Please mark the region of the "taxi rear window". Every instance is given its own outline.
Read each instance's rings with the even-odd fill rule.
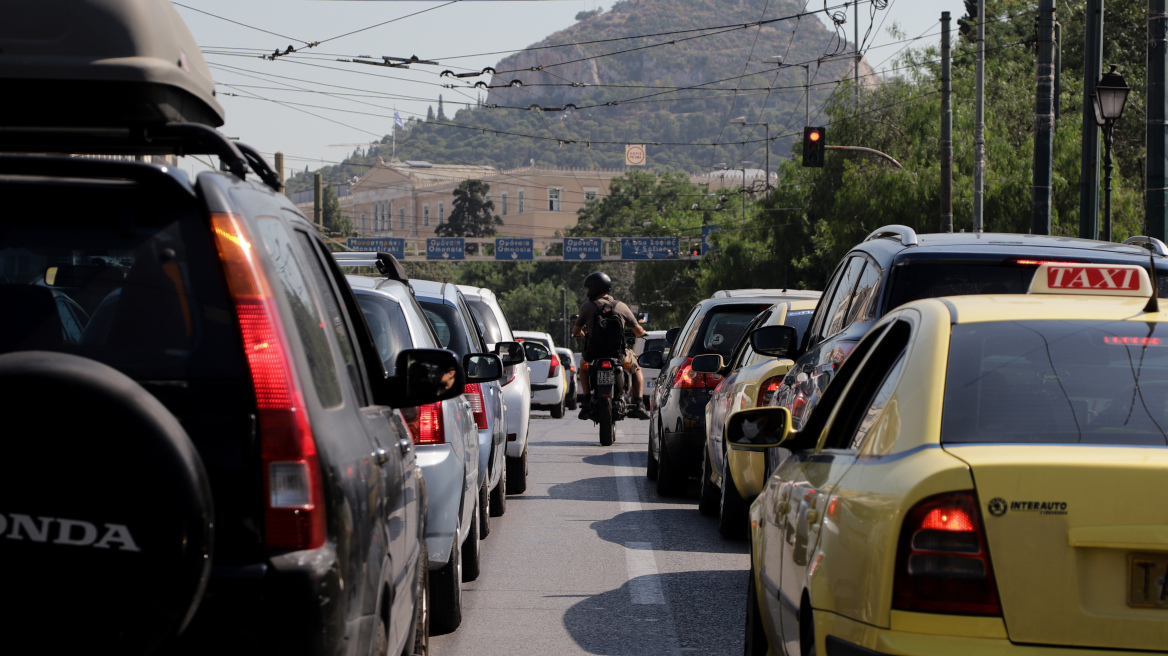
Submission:
[[[942,437],[943,443],[1074,443],[1108,445],[1168,445],[1168,325],[1122,321],[1021,321],[955,325],[951,339],[943,412]]]

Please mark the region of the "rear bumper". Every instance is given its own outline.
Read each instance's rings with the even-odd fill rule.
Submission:
[[[452,447],[448,444],[438,445],[416,445],[417,461],[425,480],[428,501],[426,529],[425,534],[431,570],[440,568],[449,561],[463,500],[465,476],[463,463],[457,458]]]
[[[661,440],[663,449],[668,449],[672,464],[680,471],[690,475],[699,475],[701,467],[702,454],[706,441],[705,408],[712,394],[710,390],[685,390],[673,389],[660,407],[661,425]]]
[[[562,382],[546,389],[537,389],[535,384],[532,389],[531,405],[544,407],[557,406],[564,400],[564,390]]]

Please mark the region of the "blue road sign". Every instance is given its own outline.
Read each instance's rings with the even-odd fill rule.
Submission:
[[[405,258],[404,239],[398,238],[373,238],[351,237],[347,239],[347,244],[351,251],[360,252],[383,252],[388,253],[399,259]]]
[[[533,239],[529,238],[497,238],[495,241],[495,259],[501,261],[530,261],[534,259],[534,254]]]
[[[563,240],[563,256],[564,260],[575,261],[590,261],[602,259],[602,238],[567,238]]]
[[[427,238],[426,256],[428,260],[445,260],[449,261],[465,259],[465,238]]]
[[[666,238],[621,238],[621,251],[623,260],[650,260],[677,259],[679,251],[679,239],[674,237]]]
[[[716,225],[707,225],[702,227],[702,236],[701,255],[705,255],[713,249],[711,242],[710,244],[709,235],[714,232],[720,231],[720,226]]]

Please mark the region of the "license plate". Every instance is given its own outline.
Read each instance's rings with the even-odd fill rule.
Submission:
[[[1168,609],[1168,554],[1129,554],[1129,580],[1128,605],[1134,607]]]
[[[614,381],[614,376],[612,371],[599,371],[597,380],[599,385],[612,385]]]

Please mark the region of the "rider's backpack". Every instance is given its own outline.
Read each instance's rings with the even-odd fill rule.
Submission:
[[[593,302],[596,306],[596,311],[593,317],[594,329],[589,346],[589,351],[596,357],[619,357],[625,350],[624,334],[625,326],[625,320],[623,316],[615,311],[615,303],[607,302],[602,303],[599,299]]]

